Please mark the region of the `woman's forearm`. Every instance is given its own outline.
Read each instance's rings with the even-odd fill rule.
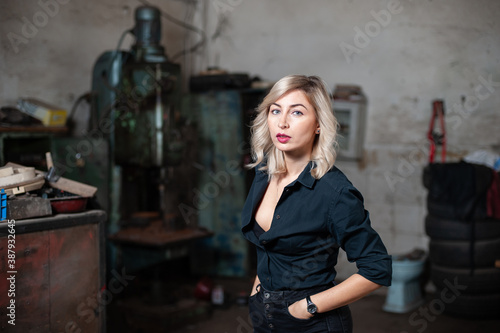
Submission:
[[[314,295],[311,295],[311,300],[316,304],[319,313],[329,311],[351,303],[358,300],[382,286],[375,283],[358,274],[354,274],[344,281],[336,286]]]
[[[374,283],[358,274],[354,274],[343,282],[331,288],[317,294],[310,295],[311,300],[317,307],[317,312],[321,313],[329,311],[351,303],[367,295],[377,289],[381,287],[381,285]],[[305,299],[303,299],[289,306],[289,310],[292,315],[298,318],[310,318],[312,315],[307,312],[307,303]]]

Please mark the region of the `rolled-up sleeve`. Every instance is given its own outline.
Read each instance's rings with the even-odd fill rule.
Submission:
[[[372,228],[368,211],[365,210],[361,193],[353,187],[345,187],[340,190],[331,202],[329,214],[329,224],[330,232],[335,235],[342,249],[346,252],[349,262],[355,262],[358,269],[358,274],[375,283],[385,286],[390,286],[392,274],[392,260],[385,247],[378,233]]]

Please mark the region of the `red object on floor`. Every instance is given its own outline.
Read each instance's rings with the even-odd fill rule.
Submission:
[[[212,292],[214,285],[212,280],[208,277],[203,277],[196,285],[194,293],[194,296],[199,299],[202,300],[210,301],[211,299]]]

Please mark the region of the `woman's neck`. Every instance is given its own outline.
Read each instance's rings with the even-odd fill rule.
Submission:
[[[281,176],[283,177],[296,179],[304,169],[310,161],[309,159],[297,159],[285,158],[286,170],[287,170],[285,174]]]

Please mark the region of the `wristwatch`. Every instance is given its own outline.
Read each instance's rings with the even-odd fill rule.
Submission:
[[[306,297],[307,305],[307,310],[310,314],[315,315],[317,312],[317,306],[311,301],[310,296],[308,296]]]

